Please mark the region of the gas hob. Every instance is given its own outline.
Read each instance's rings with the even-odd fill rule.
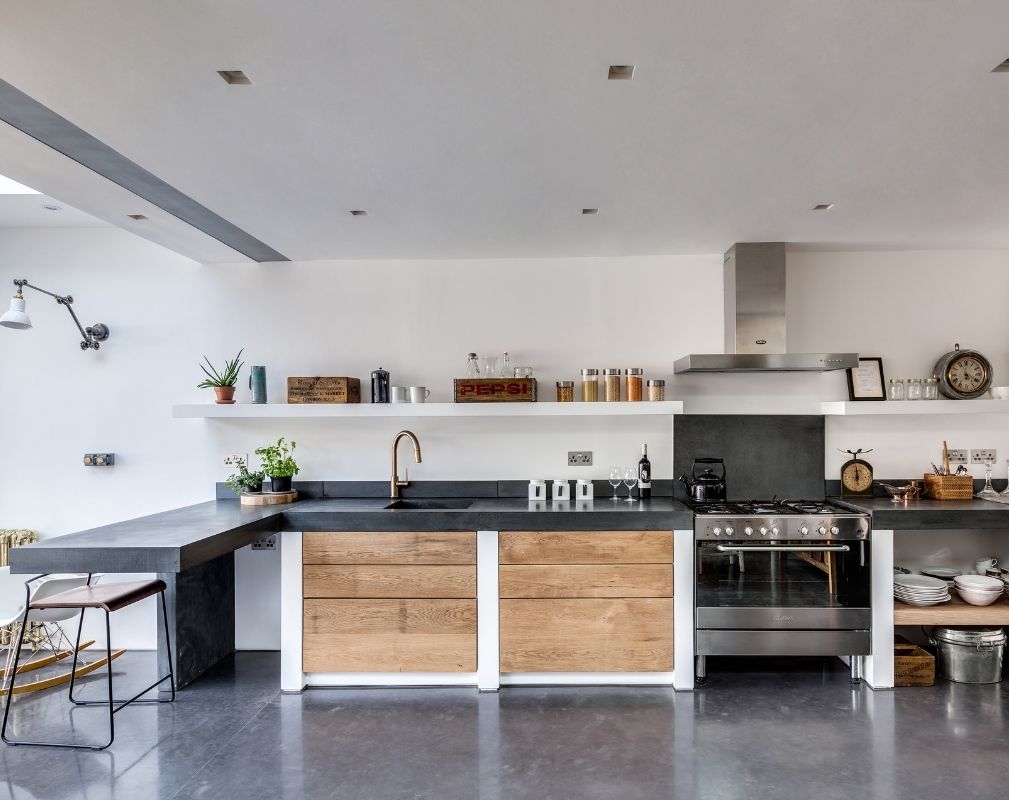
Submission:
[[[690,504],[695,516],[695,539],[712,541],[729,539],[738,541],[783,540],[863,540],[869,537],[869,516],[823,500],[773,500],[769,501],[722,501]]]

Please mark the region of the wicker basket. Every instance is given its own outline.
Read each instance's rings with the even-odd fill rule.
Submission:
[[[969,476],[940,476],[933,474],[924,474],[925,496],[938,500],[968,500],[972,498],[974,493],[973,477]]]
[[[894,646],[894,685],[898,687],[905,686],[933,686],[935,682],[935,666],[936,660],[934,656],[900,636],[896,636]]]

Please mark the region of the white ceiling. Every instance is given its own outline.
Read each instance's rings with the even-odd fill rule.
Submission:
[[[45,195],[37,194],[0,194],[0,228],[49,227],[106,227],[108,223]],[[57,208],[55,212],[46,206]]]
[[[1009,247],[1009,74],[990,71],[1009,55],[1009,4],[1004,0],[811,2],[807,0],[610,0],[472,0],[374,0],[332,3],[227,1],[125,4],[108,0],[21,4],[0,26],[0,77],[290,258],[539,256],[719,252],[735,241],[775,240],[841,247]],[[0,123],[0,172],[203,261],[240,260],[232,251]],[[253,86],[228,86],[215,72],[220,69],[244,69]],[[635,64],[633,81],[606,81],[609,64]],[[141,227],[123,217],[138,211],[153,218]],[[837,204],[828,213],[809,210],[821,201]],[[599,207],[599,215],[582,216],[582,207]]]

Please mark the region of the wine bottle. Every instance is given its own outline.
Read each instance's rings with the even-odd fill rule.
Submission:
[[[650,499],[651,495],[651,465],[647,455],[647,444],[642,444],[642,456],[638,463],[638,486],[639,498],[643,500]]]

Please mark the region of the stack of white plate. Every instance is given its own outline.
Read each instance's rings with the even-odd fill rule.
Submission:
[[[1005,585],[1000,579],[982,575],[962,575],[954,578],[956,591],[965,602],[978,606],[987,606],[999,599],[1005,589]]]
[[[946,581],[937,578],[920,575],[902,575],[894,575],[894,598],[911,605],[920,606],[930,606],[946,602],[951,599]]]

